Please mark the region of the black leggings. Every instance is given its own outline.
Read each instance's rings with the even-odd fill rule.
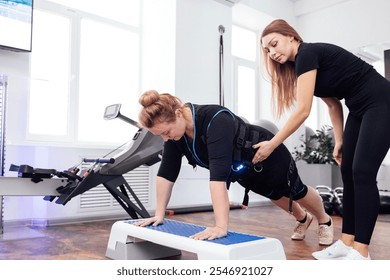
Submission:
[[[370,93],[375,97],[368,97],[365,101],[365,106],[359,106],[359,110],[355,111],[356,106],[351,106],[350,111],[346,124],[344,134],[341,171],[344,185],[343,200],[343,217],[342,232],[348,234],[354,235],[357,242],[369,245],[375,225],[379,209],[379,195],[376,178],[380,166],[389,149],[390,145],[389,128],[390,130],[390,83],[381,78],[377,78],[369,84]]]

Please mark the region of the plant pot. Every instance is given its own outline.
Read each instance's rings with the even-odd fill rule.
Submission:
[[[343,187],[340,169],[338,165],[324,164],[308,164],[303,161],[298,161],[297,166],[300,177],[303,183],[309,186],[315,187],[319,185],[323,185],[328,186],[334,189],[334,188],[339,187]]]

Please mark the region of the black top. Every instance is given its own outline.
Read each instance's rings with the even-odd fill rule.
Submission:
[[[177,141],[169,140],[165,142],[164,147],[161,164],[158,172],[158,176],[162,177],[174,183],[179,175],[183,154],[187,159],[192,166],[198,165],[210,170],[210,181],[227,181],[229,177],[233,160],[233,154],[236,144],[237,120],[242,121],[242,120],[226,108],[218,105],[198,105],[187,103],[193,114],[194,128],[194,138],[192,142],[186,135]],[[259,141],[268,140],[272,138],[273,134],[264,129],[260,128]]]
[[[362,60],[348,51],[335,45],[324,43],[301,43],[299,47],[297,55],[295,59],[295,69],[297,77],[304,73],[317,68],[317,73],[315,89],[315,96],[320,97],[335,97],[341,99],[353,96],[357,92],[364,81],[363,76],[374,68],[371,65]]]

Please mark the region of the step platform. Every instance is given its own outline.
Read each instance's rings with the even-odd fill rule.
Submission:
[[[163,224],[158,226],[153,226],[141,227],[133,225],[133,223],[140,220],[128,220],[115,222],[112,227],[106,252],[108,258],[120,260],[126,259],[131,260],[145,260],[165,258],[180,255],[182,251],[196,253],[199,260],[242,260],[246,259],[259,260],[285,260],[286,258],[283,247],[280,241],[276,239],[262,236],[258,236],[229,231],[226,237],[213,240],[195,240],[189,237],[205,229],[207,227],[166,219]]]

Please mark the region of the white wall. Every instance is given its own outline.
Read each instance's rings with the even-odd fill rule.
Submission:
[[[176,0],[142,0],[143,10],[142,35],[142,57],[141,62],[142,66],[141,71],[141,93],[154,88],[160,92],[167,92],[174,93],[175,88],[176,38]]]
[[[184,101],[189,101],[194,103],[213,104],[219,104],[219,50],[220,34],[218,30],[219,25],[225,26],[224,41],[224,77],[225,81],[231,81],[230,70],[231,58],[230,60],[231,22],[231,7],[227,6],[215,1],[209,0],[182,0],[177,1],[176,28],[176,95]],[[225,88],[225,105],[229,107],[231,100],[231,93],[229,88]]]
[[[318,10],[318,5],[313,5],[314,1],[308,0],[301,0],[296,3],[297,21],[299,31],[305,41],[318,42],[328,42],[337,44],[349,50],[353,50],[359,47],[386,42],[390,42],[390,31],[389,33],[390,19],[388,13],[390,10],[390,1],[386,0],[373,0],[369,1],[363,0],[339,0],[327,1],[326,5]]]
[[[243,0],[239,2],[255,9],[275,18],[282,18],[286,20],[292,24],[294,24],[295,20],[294,9],[294,3],[289,0],[271,0],[273,1],[265,0]]]
[[[14,52],[0,49],[0,73],[7,76],[8,83],[7,92],[7,101],[8,105],[7,112],[7,125],[9,128],[7,133],[8,144],[14,144],[23,142],[25,138],[27,119],[27,109],[29,82],[29,61],[30,57],[29,53],[19,52]]]

